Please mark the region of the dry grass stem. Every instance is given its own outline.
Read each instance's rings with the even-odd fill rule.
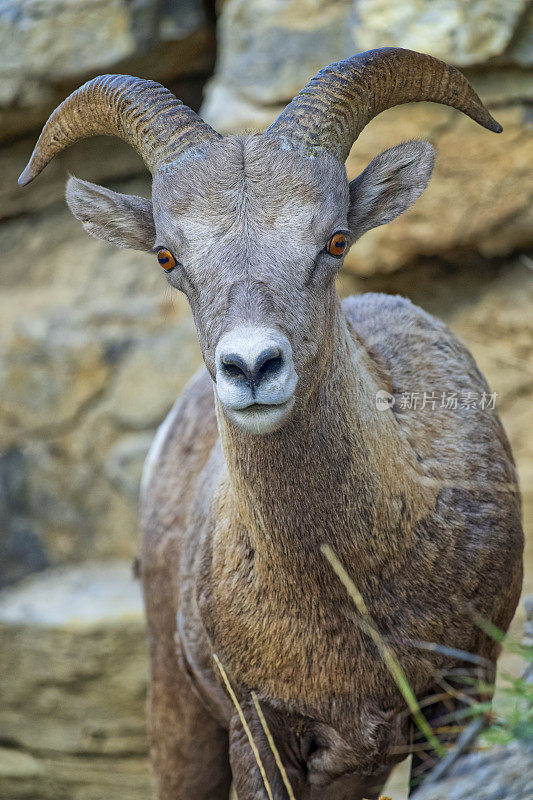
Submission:
[[[252,690],[251,694],[253,702],[271,750],[279,770],[290,800],[296,800],[284,766],[273,738],[259,703],[256,693]]]
[[[218,656],[213,653],[213,658],[218,669],[222,677],[227,690],[234,705],[237,710],[240,719],[248,739],[259,769],[269,800],[274,800],[271,788],[258,750],[249,727],[244,716],[241,706],[232,687],[227,674]]]

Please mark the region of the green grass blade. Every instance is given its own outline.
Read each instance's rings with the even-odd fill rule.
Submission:
[[[393,651],[387,644],[377,629],[363,599],[359,591],[332,549],[328,544],[321,545],[321,551],[345,587],[362,618],[362,626],[365,631],[372,639],[404,698],[417,726],[440,758],[444,757],[446,751],[432,731],[420,708],[416,697],[407,679],[401,664]]]

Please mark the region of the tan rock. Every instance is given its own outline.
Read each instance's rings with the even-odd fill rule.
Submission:
[[[0,680],[0,726],[4,741],[10,741],[10,750],[0,749],[0,799],[38,797],[43,800],[59,797],[78,800],[105,796],[108,800],[149,797],[144,703],[148,672],[146,640],[139,585],[132,578],[130,564],[94,564],[46,572],[0,594],[0,639],[3,656],[3,668]]]
[[[42,775],[43,771],[42,765],[34,758],[30,754],[9,748],[0,747],[0,786],[7,780],[11,779],[26,780],[29,778],[34,778]]]
[[[513,40],[510,44],[507,53],[512,59],[516,63],[524,66],[531,65],[533,61],[533,6],[530,5],[517,28]]]
[[[4,0],[0,5],[0,139],[11,139],[22,132],[38,128],[46,119],[51,110],[81,83],[99,73],[113,72],[145,76],[161,81],[174,80],[184,75],[190,76],[206,73],[213,59],[214,40],[201,0],[184,0],[177,4],[161,4],[155,0],[90,0]]]
[[[341,0],[333,3],[327,0],[230,0],[224,3],[218,25],[218,44],[216,82],[236,90],[244,99],[261,105],[276,104],[295,94],[317,70],[326,64],[350,54],[351,43],[344,34],[347,30],[346,21],[352,6],[352,0]]]
[[[154,0],[138,0],[134,7],[123,0],[93,0],[89,3],[78,0],[8,0],[2,4],[0,19],[0,39],[2,43],[0,65],[6,99],[25,99],[27,80],[31,91],[32,83],[62,81],[69,77],[91,71],[96,72],[136,53],[139,45],[145,46],[147,41],[168,41],[185,37],[206,23],[201,4],[194,1],[182,3],[179,9],[168,8],[162,14]],[[5,87],[10,77],[13,81],[13,88],[23,91],[22,98],[15,90],[10,97]]]
[[[363,237],[348,254],[346,266],[361,275],[397,269],[419,255],[438,255],[461,251],[476,251],[487,257],[506,255],[516,249],[533,243],[533,217],[530,197],[533,172],[533,155],[530,145],[530,135],[522,105],[499,109],[497,116],[505,128],[500,137],[489,133],[453,110],[424,104],[392,108],[367,126],[353,148],[347,163],[349,178],[355,177],[379,151],[411,137],[428,139],[436,148],[436,166],[429,186],[414,207],[389,225],[375,229]]]
[[[527,393],[533,383],[533,319],[530,311],[533,306],[533,271],[519,258],[497,277],[488,282],[475,303],[456,308],[450,321],[454,329],[473,351],[480,366],[490,381],[497,385],[500,396],[500,408],[507,422],[508,432],[517,458],[524,450],[528,449],[533,463],[533,437],[527,435]],[[531,412],[529,407],[529,422]]]
[[[199,352],[185,297],[170,291],[155,258],[147,254],[123,251],[88,237],[66,208],[43,215],[10,220],[2,225],[2,291],[0,295],[0,442],[0,524],[4,532],[0,555],[0,583],[13,580],[46,564],[97,557],[133,557],[137,548],[137,489],[143,458],[152,437],[182,387],[199,364]],[[13,482],[14,466],[18,465],[24,492],[17,491]],[[122,187],[128,191],[143,191],[135,182]]]
[[[353,7],[352,28],[352,38],[356,52],[386,46],[399,46],[427,53],[460,66],[479,64],[505,53],[518,29],[523,23],[522,16],[528,4],[526,0],[470,0],[466,3],[461,0],[404,0],[393,4],[385,0],[357,0]]]
[[[63,79],[67,75],[82,73],[89,70],[102,68],[130,54],[135,49],[135,41],[126,4],[119,0],[98,0],[88,3],[71,0],[56,2],[48,0],[22,0],[22,2],[4,4],[0,30],[2,59],[0,65],[3,76],[11,74],[15,76],[17,89],[24,91],[24,83],[26,76],[38,81],[41,77]]]
[[[469,0],[407,0],[393,4],[387,0],[344,0],[334,3],[324,0],[227,0],[222,7],[219,21],[217,66],[213,85],[232,91],[242,99],[259,106],[276,105],[290,99],[322,66],[361,51],[386,46],[398,46],[426,52],[462,67],[479,65],[496,58],[507,64],[530,65],[533,55],[531,44],[533,21],[526,13],[527,0]]]
[[[85,332],[62,327],[59,320],[57,327],[45,320],[30,320],[17,326],[8,350],[3,355],[0,377],[0,416],[16,430],[36,431],[44,425],[49,429],[70,423],[83,407],[101,392],[109,375],[109,368],[105,361],[103,347],[91,340]]]
[[[107,405],[108,412],[122,425],[135,429],[149,429],[159,424],[170,409],[186,381],[200,364],[200,359],[195,332],[190,320],[177,328],[148,341],[143,342],[125,358],[116,377]]]

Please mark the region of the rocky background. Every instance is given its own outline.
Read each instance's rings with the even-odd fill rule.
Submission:
[[[63,193],[67,172],[125,191],[149,195],[149,182],[139,158],[121,142],[101,137],[80,143],[55,160],[30,187],[22,191],[15,182],[49,113],[67,94],[91,76],[112,70],[160,80],[222,132],[262,129],[321,66],[361,50],[390,44],[419,49],[445,59],[463,69],[505,130],[496,137],[450,109],[424,104],[392,109],[373,121],[360,137],[347,163],[352,178],[381,150],[408,138],[425,137],[437,147],[437,164],[431,185],[412,210],[390,225],[367,234],[350,253],[338,286],[342,293],[373,290],[399,292],[446,320],[471,349],[491,384],[513,446],[522,482],[526,527],[529,533],[526,587],[533,592],[533,414],[533,259],[527,249],[533,244],[533,150],[530,139],[533,91],[533,3],[519,0],[221,0],[0,0],[0,396],[0,586],[0,635],[4,676],[0,689],[0,800],[93,800],[148,796],[143,719],[147,668],[138,587],[132,582],[128,564],[136,553],[138,484],[143,460],[156,428],[201,360],[186,302],[168,289],[153,258],[89,239],[64,206]],[[524,619],[519,613],[513,630],[519,636]],[[516,673],[521,667],[516,657],[506,665]],[[398,783],[393,800],[403,797]]]

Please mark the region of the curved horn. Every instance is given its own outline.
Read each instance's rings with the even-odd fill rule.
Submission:
[[[383,48],[365,52],[329,66],[320,71],[292,101],[263,135],[281,139],[285,146],[311,156],[330,152],[344,163],[352,145],[368,122],[384,110],[400,104],[419,101],[431,101],[448,105],[460,110],[491,131],[500,133],[502,128],[489,113],[462,73],[454,67],[428,55],[400,48]]]
[[[26,185],[38,175],[54,156],[78,140],[100,134],[113,135],[123,139],[135,148],[153,174],[162,164],[173,162],[190,149],[210,140],[222,137],[199,118],[191,109],[176,98],[173,94],[158,83],[129,76],[109,74],[97,77],[89,81],[72,93],[52,114],[44,127],[27,166],[18,180],[20,185]]]

